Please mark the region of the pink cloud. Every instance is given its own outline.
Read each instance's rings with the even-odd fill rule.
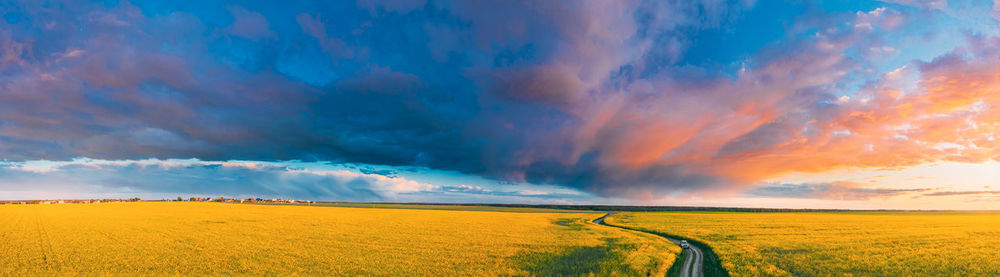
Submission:
[[[234,18],[233,24],[225,28],[225,31],[231,34],[247,38],[253,40],[258,40],[264,38],[276,38],[277,34],[270,30],[268,21],[264,16],[257,12],[249,11],[242,7],[233,5],[234,6],[228,6],[227,8]]]
[[[423,7],[427,2],[427,0],[357,0],[356,5],[361,8],[367,9],[374,14],[378,8],[381,8],[388,12],[406,13]]]
[[[354,56],[354,51],[348,45],[338,38],[328,36],[326,29],[326,26],[319,16],[314,16],[304,13],[302,13],[296,16],[296,21],[304,32],[309,35],[318,40],[322,48],[327,52],[339,58],[349,58]]]
[[[991,12],[991,16],[998,21],[998,29],[1000,29],[1000,0],[994,0],[993,6]]]
[[[1000,40],[970,37],[969,49],[976,50],[974,57],[964,58],[960,54],[947,55],[929,63],[917,62],[903,69],[884,74],[880,81],[849,97],[836,97],[819,88],[839,82],[858,65],[843,53],[860,36],[846,37],[830,36],[811,42],[805,42],[794,53],[787,53],[764,66],[743,72],[736,80],[719,79],[695,84],[669,78],[652,78],[639,80],[620,91],[604,91],[592,98],[584,97],[566,110],[580,120],[552,139],[542,139],[538,148],[553,150],[521,152],[521,164],[532,164],[539,160],[556,159],[569,166],[580,163],[587,154],[599,153],[595,162],[607,183],[622,182],[630,186],[612,186],[614,191],[630,197],[654,198],[659,194],[655,185],[647,186],[630,179],[648,170],[670,168],[677,179],[698,176],[718,176],[724,184],[748,184],[794,172],[821,172],[850,167],[901,167],[939,161],[983,162],[1000,157],[1000,56]],[[672,192],[686,191],[682,186],[674,186]],[[702,188],[712,189],[712,184],[700,184]],[[807,44],[827,47],[807,48]]]
[[[918,7],[923,9],[938,10],[942,10],[948,8],[948,4],[947,0],[883,0],[881,2],[894,3],[902,5],[913,6]]]

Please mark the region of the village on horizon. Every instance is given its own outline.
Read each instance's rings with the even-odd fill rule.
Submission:
[[[67,199],[45,200],[0,200],[0,205],[37,204],[72,204],[95,203],[132,202],[212,202],[235,203],[258,203],[281,204],[313,204],[317,201],[305,200],[298,200],[278,198],[265,199],[263,198],[249,198],[241,199],[221,197],[214,198],[210,197],[190,197],[186,199],[179,196],[175,199],[144,200],[138,197],[122,199]]]

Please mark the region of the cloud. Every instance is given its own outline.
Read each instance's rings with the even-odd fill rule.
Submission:
[[[533,186],[526,190],[523,185],[498,185],[488,182],[480,185],[450,184],[433,184],[398,176],[395,170],[381,169],[368,165],[336,165],[295,161],[205,161],[194,159],[101,160],[80,158],[67,161],[37,160],[20,162],[0,161],[0,199],[67,199],[141,197],[150,199],[198,196],[254,197],[333,201],[408,202],[441,202],[546,203],[569,200],[593,200],[592,195],[553,187]]]
[[[970,34],[966,44],[935,60],[903,62],[899,70],[879,75],[876,59],[898,49],[884,43],[913,24],[915,14],[894,6],[858,12],[817,12],[808,16],[776,19],[793,22],[779,40],[737,51],[744,55],[723,65],[693,62],[684,56],[715,46],[697,39],[702,31],[736,32],[752,5],[716,1],[665,3],[660,1],[504,2],[431,1],[334,1],[320,5],[247,1],[236,7],[215,3],[160,5],[156,2],[66,5],[52,9],[30,1],[14,4],[23,16],[0,23],[0,156],[13,161],[40,160],[66,161],[78,157],[108,160],[178,159],[221,160],[294,160],[424,167],[470,174],[503,181],[558,185],[605,196],[647,199],[720,190],[741,190],[762,180],[793,172],[819,172],[848,167],[897,167],[937,161],[979,162],[1000,159],[997,141],[999,40]],[[308,194],[372,196],[332,176],[283,172],[266,175],[290,177],[275,187]],[[393,174],[371,171],[362,179],[376,182]],[[329,192],[306,185],[311,179],[339,189]]]
[[[1000,191],[937,191],[939,192],[926,193],[921,196],[951,196],[972,195],[987,195],[994,194],[992,195],[1000,194]]]
[[[918,0],[882,0],[882,2],[899,4],[902,5],[913,6],[918,7],[924,9],[938,10],[942,10],[948,8],[948,2],[945,0],[930,0],[926,1]]]
[[[1000,1],[996,0],[994,0],[992,9],[991,10],[991,16],[998,21],[998,29],[1000,29]]]
[[[337,58],[349,58],[353,56],[353,50],[343,41],[335,37],[330,37],[328,36],[325,24],[319,16],[315,16],[305,13],[300,13],[295,17],[296,21],[301,28],[303,32],[316,39],[321,47],[328,53],[332,54]]]
[[[269,25],[267,19],[259,13],[249,11],[242,7],[238,6],[230,6],[226,8],[234,17],[233,23],[224,30],[229,33],[238,36],[244,37],[253,40],[258,40],[264,38],[273,38],[278,35],[269,29]]]
[[[388,177],[395,177],[397,173],[397,171],[389,169],[377,169],[369,167],[364,167],[357,169],[361,172],[365,174],[373,174],[380,175]]]
[[[358,0],[356,5],[360,8],[367,9],[372,13],[376,13],[379,8],[389,12],[406,13],[415,10],[424,6],[428,2],[425,0]]]
[[[906,24],[909,17],[902,12],[895,10],[891,10],[884,7],[882,7],[866,12],[858,11],[854,24],[855,28],[861,28],[869,30],[872,30],[877,27],[882,29],[893,30]]]
[[[398,198],[402,194],[434,190],[438,187],[401,178],[343,170],[310,170],[290,167],[277,163],[239,162],[211,162],[195,160],[101,160],[77,159],[72,161],[58,162],[33,162],[27,163],[7,162],[0,170],[0,195],[12,196],[23,195],[39,195],[47,193],[91,197],[124,193],[166,195],[212,195],[270,197],[285,197],[301,199],[368,201],[389,201]]]
[[[874,198],[886,198],[932,190],[931,188],[908,189],[872,188],[868,188],[858,184],[849,182],[834,182],[832,183],[804,184],[774,184],[755,188],[747,193],[752,196],[791,198],[824,199],[825,200],[868,200]]]
[[[971,58],[958,58],[947,56],[928,63],[917,62],[914,66],[921,70],[917,90],[908,90],[892,86],[898,75],[887,74],[880,80],[842,104],[825,104],[814,106],[805,119],[800,116],[795,124],[785,124],[785,119],[770,122],[734,141],[719,154],[737,160],[757,159],[758,155],[746,156],[746,151],[737,155],[729,152],[742,143],[760,147],[768,157],[740,170],[752,172],[818,172],[834,168],[854,166],[904,166],[941,160],[971,162],[982,162],[994,159],[997,153],[996,141],[998,112],[995,106],[1000,101],[993,92],[1000,89],[1000,83],[996,77],[1000,69],[993,64],[1000,56],[990,55]],[[778,141],[756,141],[752,139]],[[940,145],[952,145],[944,148]]]

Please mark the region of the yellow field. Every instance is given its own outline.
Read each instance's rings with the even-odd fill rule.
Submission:
[[[644,275],[666,271],[679,248],[651,235],[620,230],[586,222],[602,215],[594,213],[545,213],[291,206],[172,202],[168,203],[117,203],[49,205],[0,205],[0,276],[81,273],[89,275],[138,275],[158,274],[209,275],[291,274],[310,275],[385,275],[463,276],[551,274]]]
[[[1000,214],[995,213],[739,213],[652,212],[620,214],[608,219],[609,223],[689,237],[707,243],[720,257],[722,265],[734,276],[1000,276]]]

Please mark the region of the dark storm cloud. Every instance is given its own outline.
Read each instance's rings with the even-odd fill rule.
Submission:
[[[6,6],[7,12],[17,11],[21,19],[4,21],[3,41],[2,155],[10,160],[89,158],[108,159],[171,158],[288,160],[293,159],[432,167],[508,179],[518,171],[545,168],[552,165],[543,160],[524,167],[512,163],[548,133],[578,119],[563,109],[600,86],[606,76],[641,52],[639,42],[631,41],[637,26],[632,14],[638,3],[597,2],[481,3],[438,1],[379,1],[270,4],[250,2],[229,4],[185,2],[64,3],[55,6],[29,1]],[[608,181],[642,181],[655,188],[654,180],[602,176],[556,166],[559,177],[533,171],[530,179],[614,193],[601,187]],[[681,24],[654,14],[645,16],[665,26],[642,26],[649,33]],[[671,173],[643,173],[643,177],[662,178]]]

